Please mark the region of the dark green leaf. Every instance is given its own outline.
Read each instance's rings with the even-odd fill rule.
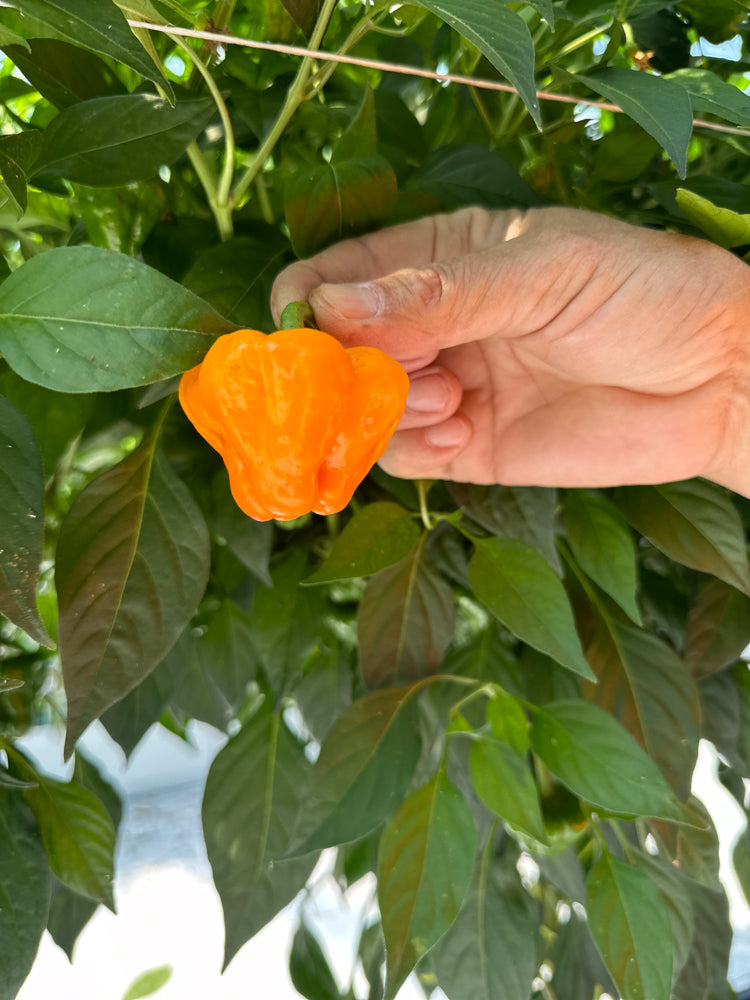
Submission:
[[[679,798],[686,799],[690,793],[692,775],[697,757],[700,732],[700,703],[697,687],[684,662],[664,641],[652,634],[608,616],[597,621],[594,633],[586,651],[587,658],[597,676],[598,684],[586,691],[587,696],[618,719],[658,765]]]
[[[543,879],[549,882],[565,896],[572,901],[584,904],[586,892],[584,870],[574,848],[570,848],[555,855],[536,855],[535,859]]]
[[[431,152],[405,185],[405,191],[417,191],[432,195],[447,208],[475,205],[481,205],[489,209],[539,205],[543,200],[518,174],[508,161],[498,153],[474,143],[451,143]],[[541,493],[551,493],[555,491],[538,488],[467,487],[463,483],[460,488],[465,492],[470,489],[473,494],[482,493],[488,490],[507,491],[504,495]]]
[[[726,895],[722,889],[710,890],[700,886],[690,886],[696,929],[689,957],[673,989],[671,1000],[728,1000],[731,995],[727,982],[727,971],[733,932],[730,922]]]
[[[412,553],[395,565],[379,572],[371,578],[359,606],[357,621],[361,674],[369,688],[391,686],[419,679],[435,672],[452,637],[455,612],[453,591],[445,579],[430,566],[424,555],[424,539]]]
[[[293,851],[298,854],[359,839],[380,825],[401,802],[411,782],[420,752],[417,711],[413,688],[379,690],[354,703],[334,725],[321,749],[298,830],[295,835]]]
[[[620,512],[601,495],[579,490],[566,492],[563,519],[573,555],[581,568],[597,585],[614,599],[637,624],[642,624],[636,600],[637,579],[636,570],[636,551],[632,535]]]
[[[217,680],[211,671],[214,665],[200,655],[201,630],[189,627],[180,637],[162,662],[144,683],[148,685],[155,679],[169,689],[169,706],[178,714],[203,721],[224,732],[234,713],[217,685]],[[113,710],[127,703],[128,697]],[[106,715],[103,720],[107,722]]]
[[[9,365],[26,380],[63,392],[107,391],[155,382],[199,364],[215,337],[235,328],[203,301],[154,270],[126,256],[84,246],[53,249],[26,262],[0,285],[0,349]]]
[[[42,147],[42,135],[35,131],[26,131],[13,134],[0,136],[0,177],[2,181],[1,187],[9,196],[19,218],[25,213],[27,205],[27,180]]]
[[[499,864],[486,849],[457,919],[443,939],[436,945],[432,958],[440,986],[452,1000],[527,1000],[531,994],[531,984],[537,970],[536,940],[539,915],[538,905],[523,889],[515,872],[503,871]]]
[[[738,750],[744,765],[743,775],[750,778],[750,666],[744,662],[737,666],[734,672],[739,697],[740,727],[738,738]]]
[[[496,69],[515,86],[536,124],[541,130],[542,124],[534,77],[534,46],[530,32],[522,18],[502,4],[497,4],[490,7],[482,0],[419,0],[422,4],[478,47]]]
[[[548,704],[545,709],[533,708],[531,738],[533,749],[547,766],[575,795],[606,811],[622,815],[655,816],[672,819],[681,817],[679,807],[659,769],[623,727],[606,711],[583,701],[566,701]]]
[[[695,569],[712,574],[750,595],[750,573],[743,529],[738,512],[729,494],[719,487],[702,480],[691,480],[657,486],[628,487],[618,491],[617,500],[631,524],[671,558]]]
[[[71,962],[75,944],[79,936],[98,908],[98,904],[93,900],[75,893],[57,880],[53,881],[47,929],[55,942],[65,953]]]
[[[279,714],[262,707],[215,758],[208,775],[203,804],[203,827],[214,880],[223,907],[226,933],[224,963],[225,967],[243,944],[259,930],[302,889],[317,859],[316,855],[281,861],[276,860],[287,847],[299,813],[301,797],[309,781],[310,769],[302,748],[283,723]]]
[[[274,327],[269,304],[272,281],[289,254],[289,243],[273,230],[261,236],[239,236],[208,248],[200,253],[183,279],[184,285],[207,302],[230,321],[245,328],[269,331]]]
[[[204,128],[216,109],[211,98],[182,101],[173,107],[165,99],[147,94],[130,94],[94,99],[74,105],[60,112],[44,132],[44,146],[34,166],[35,175],[62,177],[81,184],[111,187],[148,179],[157,173],[160,166],[171,165]]]
[[[126,756],[130,756],[145,734],[158,720],[168,702],[171,688],[166,682],[163,671],[157,668],[124,697],[105,711],[101,717],[101,721],[108,733],[118,744]]]
[[[40,453],[33,432],[26,419],[4,396],[0,396],[0,451],[2,458],[0,469],[0,508],[3,512],[0,552],[0,612],[24,630],[39,644],[52,647],[52,643],[39,616],[36,603],[36,590],[39,577],[43,542],[43,498],[44,486]]]
[[[673,979],[684,966],[690,954],[695,929],[690,884],[680,873],[678,869],[663,860],[632,848],[630,859],[646,872],[656,886],[667,909],[671,925],[674,956]]]
[[[226,468],[222,468],[215,477],[212,483],[210,505],[208,512],[210,526],[221,542],[225,542],[231,552],[253,576],[268,587],[272,586],[269,565],[274,538],[273,522],[259,522],[246,516],[237,505],[231,494]]]
[[[584,658],[567,595],[558,577],[538,552],[523,541],[507,538],[475,540],[475,552],[469,564],[469,577],[476,594],[500,620],[518,637],[580,675],[593,680],[594,676]]]
[[[713,114],[736,125],[745,126],[750,125],[750,99],[746,93],[737,86],[723,80],[712,71],[695,67],[687,67],[670,74],[669,79],[681,84],[688,92],[695,112]]]
[[[680,177],[685,177],[687,170],[687,149],[692,131],[692,106],[686,89],[674,81],[647,73],[616,67],[610,67],[585,76],[576,75],[576,79],[617,105],[646,131],[656,139],[673,161]]]
[[[68,704],[67,755],[87,725],[131,690],[164,658],[193,614],[205,588],[209,566],[208,531],[189,491],[165,462],[154,459],[154,442],[151,436],[128,458],[93,481],[76,499],[62,525],[57,550],[56,580],[60,612],[58,635]]]
[[[5,52],[23,74],[43,97],[59,109],[97,97],[125,92],[125,88],[109,65],[98,56],[79,47],[57,39],[35,38],[28,42],[28,53],[21,47],[6,47]]]
[[[555,942],[550,955],[553,968],[552,988],[556,997],[567,998],[587,998],[597,996],[599,990],[615,997],[616,988],[604,963],[594,943],[588,923],[573,912],[568,922],[558,928]]]
[[[23,793],[36,818],[52,871],[63,884],[74,891],[114,910],[113,892],[115,832],[111,818],[101,802],[93,793],[75,782],[62,783],[42,775],[36,775],[37,786]],[[34,774],[33,768],[28,768],[28,775]]]
[[[0,1000],[14,1000],[27,977],[34,961],[47,920],[49,905],[50,875],[46,857],[33,819],[17,792],[0,789]]]
[[[334,977],[324,953],[316,937],[303,920],[294,935],[289,961],[290,978],[297,992],[310,1000],[340,1000],[340,993]]]
[[[587,880],[587,914],[593,936],[624,1000],[669,1000],[673,965],[671,926],[667,909],[651,879],[641,870],[605,854],[592,869]]]
[[[702,587],[688,615],[685,659],[694,677],[699,680],[735,662],[750,643],[750,598],[719,580],[713,579],[706,582]]]
[[[555,489],[531,487],[483,486],[460,484],[451,484],[450,491],[469,517],[492,534],[500,537],[520,540],[535,548],[561,576],[562,569],[555,542],[557,494]]]
[[[433,779],[411,794],[393,816],[382,835],[379,856],[378,899],[386,944],[387,962],[385,1000],[394,1000],[398,990],[419,960],[451,926],[457,917],[470,882],[476,848],[476,834],[471,813],[465,801],[441,770]]]
[[[367,87],[364,91],[361,103],[351,122],[333,147],[332,159],[338,162],[372,156],[378,152],[374,94],[371,88]]]
[[[372,229],[386,220],[394,208],[397,195],[397,184],[394,172],[387,160],[380,155],[335,162],[297,171],[289,180],[286,187],[284,208],[294,250],[299,257],[306,257],[341,237]]]
[[[326,606],[324,592],[317,589],[299,587],[300,582],[308,573],[307,555],[301,550],[291,549],[271,568],[273,587],[259,586],[256,591],[251,618],[253,642],[275,695],[280,698],[291,683],[301,675],[307,657],[319,642],[320,625]]]
[[[281,0],[284,6],[301,30],[307,35],[311,33],[315,25],[320,5],[320,0]]]
[[[112,58],[133,70],[141,76],[163,87],[171,98],[172,88],[151,59],[136,40],[123,14],[111,0],[12,0],[11,5],[26,15],[37,19],[50,28],[64,40],[87,50]]]
[[[132,982],[121,1000],[136,1000],[153,995],[165,986],[172,978],[173,969],[171,965],[164,965],[149,970],[141,974]]]
[[[718,836],[712,820],[703,804],[693,796],[684,807],[685,818],[690,825],[668,825],[653,820],[651,825],[661,853],[671,863],[690,879],[712,890],[719,887],[719,878]]]
[[[331,551],[322,566],[304,582],[309,583],[324,583],[346,578],[367,576],[380,571],[407,557],[417,544],[420,532],[412,514],[396,503],[385,501],[368,505],[358,511],[335,540]]]

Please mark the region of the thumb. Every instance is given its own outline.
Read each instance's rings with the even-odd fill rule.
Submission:
[[[310,293],[309,299],[319,326],[336,336],[346,346],[365,344],[379,347],[401,362],[430,363],[441,349],[482,338],[497,330],[497,293],[503,285],[495,247],[495,253],[487,251],[472,253],[419,268],[403,269],[369,282],[346,284],[323,283]]]

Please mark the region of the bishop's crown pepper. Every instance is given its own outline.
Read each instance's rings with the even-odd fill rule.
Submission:
[[[218,338],[199,365],[183,374],[179,389],[180,404],[197,430],[222,456],[228,471],[233,498],[245,513],[257,520],[292,519],[310,511],[326,515],[343,509],[366,474],[382,454],[403,413],[410,379],[402,367],[385,353],[372,347],[345,348],[333,337],[315,328],[284,329],[268,335],[252,330],[239,330]]]

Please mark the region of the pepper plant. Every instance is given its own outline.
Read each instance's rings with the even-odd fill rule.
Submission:
[[[128,755],[154,723],[189,739],[189,720],[201,720],[228,734],[207,778],[202,815],[206,846],[226,920],[225,962],[302,890],[323,851],[332,849],[342,889],[375,872],[377,913],[360,931],[356,981],[342,993],[303,914],[290,956],[291,980],[306,998],[393,998],[414,969],[427,997],[439,986],[451,1000],[589,1000],[603,993],[626,1000],[726,1000],[730,930],[714,821],[690,789],[700,739],[718,751],[720,779],[743,810],[750,767],[750,674],[741,654],[750,641],[749,501],[705,481],[581,491],[396,480],[375,467],[341,514],[257,523],[236,508],[221,460],[174,405],[178,376],[199,362],[217,337],[241,327],[270,332],[269,287],[282,266],[348,235],[469,204],[497,208],[565,204],[706,238],[743,255],[750,246],[746,0],[539,0],[508,4],[495,0],[13,0],[0,11],[0,251],[0,748],[0,1000],[17,996],[46,927],[67,953],[98,904],[113,907],[113,855],[121,804],[76,744],[97,718]],[[64,726],[74,777],[62,783],[37,770],[18,739],[37,724]],[[317,50],[508,84],[508,92],[315,58]],[[733,854],[736,877],[750,893],[750,839],[742,835]],[[240,47],[242,38],[307,48],[307,55]],[[623,113],[587,107],[586,99],[616,104]],[[169,27],[209,32],[208,40],[180,35]],[[569,95],[568,103],[540,100],[535,92]]]

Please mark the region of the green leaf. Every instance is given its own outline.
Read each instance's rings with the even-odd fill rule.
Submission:
[[[289,961],[289,972],[292,983],[299,994],[312,1000],[340,1000],[341,996],[337,984],[324,953],[317,938],[303,920],[294,935]]]
[[[407,557],[419,542],[420,532],[412,514],[398,504],[386,501],[366,505],[357,512],[334,542],[332,549],[322,566],[304,582],[309,584],[329,582],[347,578],[368,576],[387,568]]]
[[[476,848],[476,832],[469,807],[441,769],[433,779],[411,794],[392,817],[381,838],[379,857],[378,899],[386,944],[386,983],[385,1000],[394,1000],[399,989],[418,961],[433,946],[455,921],[470,883]]]
[[[162,989],[172,979],[173,967],[167,964],[148,970],[137,977],[131,984],[121,1000],[139,1000],[144,997],[150,996]]]
[[[705,807],[698,799],[692,796],[684,808],[685,824],[677,825],[667,825],[654,820],[650,823],[661,854],[676,868],[688,878],[709,889],[719,888],[718,836],[712,820]]]
[[[729,494],[719,487],[702,480],[691,480],[655,486],[627,487],[617,492],[616,500],[631,524],[669,557],[687,566],[715,576],[750,595],[750,571],[745,545],[745,535],[738,512]]]
[[[532,708],[531,740],[533,749],[547,766],[575,795],[599,808],[615,814],[680,819],[681,810],[659,769],[632,737],[607,711],[583,701],[571,700],[548,704],[545,709]]]
[[[308,571],[308,560],[305,551],[291,548],[271,569],[273,587],[260,586],[256,589],[251,618],[253,642],[275,697],[280,698],[290,685],[301,676],[306,659],[320,641],[320,623],[327,607],[323,591],[298,586]]]
[[[507,744],[524,758],[530,748],[529,723],[525,711],[516,699],[500,691],[487,701],[487,721],[490,725],[492,734],[495,739]]]
[[[452,637],[455,612],[453,591],[444,578],[430,566],[425,556],[424,538],[412,553],[394,565],[377,573],[370,579],[358,609],[357,624],[361,675],[370,689],[414,681],[436,672]]]
[[[63,884],[74,891],[114,910],[113,892],[115,832],[113,823],[103,804],[92,792],[73,781],[64,783],[39,774],[27,764],[21,773],[36,780],[36,787],[24,791],[24,796],[35,815],[52,871]]]
[[[741,756],[744,766],[743,775],[750,777],[750,666],[744,662],[737,666],[734,672],[739,697],[740,725],[738,740],[738,751]]]
[[[660,768],[678,797],[685,800],[690,793],[692,775],[697,759],[701,710],[697,687],[684,661],[661,638],[621,621],[607,616],[597,621],[586,655],[598,679],[598,684],[585,693],[587,697],[614,716],[632,735]]]
[[[11,46],[21,46],[28,50],[31,48],[28,41],[7,26],[0,25],[0,47],[5,49]]]
[[[44,485],[40,453],[33,432],[26,419],[4,396],[0,396],[0,450],[2,457],[0,468],[0,508],[3,512],[4,543],[0,552],[0,612],[29,634],[34,640],[47,647],[53,645],[39,616],[36,603],[36,593],[43,547],[43,501]]]
[[[272,586],[269,565],[274,538],[274,527],[272,522],[259,522],[246,516],[238,506],[231,495],[227,471],[224,467],[215,475],[211,488],[210,506],[208,511],[209,523],[213,533],[218,536],[220,543],[224,541],[232,553],[253,576],[268,587]]]
[[[179,102],[173,107],[163,98],[148,94],[129,94],[92,99],[72,106],[60,112],[44,132],[44,145],[34,166],[34,175],[62,177],[74,182],[93,186],[114,187],[153,177],[162,165],[170,166],[204,128],[215,112],[213,101],[207,98]]]
[[[281,2],[292,17],[303,33],[309,36],[315,26],[320,6],[320,0],[281,0]]]
[[[392,168],[384,157],[377,155],[324,164],[297,171],[289,179],[285,190],[284,209],[294,251],[300,257],[308,256],[336,240],[375,228],[389,217],[395,205],[397,196],[397,181]]]
[[[19,219],[24,215],[27,205],[27,180],[38,157],[42,144],[42,135],[36,131],[26,131],[13,134],[0,136],[0,176],[2,180],[2,188],[8,195]]]
[[[243,944],[259,930],[303,888],[317,860],[317,855],[282,861],[277,860],[288,846],[300,809],[301,797],[309,781],[311,768],[300,745],[281,720],[280,715],[262,707],[227,744],[215,758],[208,775],[203,803],[203,828],[214,880],[223,907],[226,933],[224,968]]]
[[[479,204],[487,208],[503,208],[540,205],[543,200],[519,175],[509,162],[498,153],[476,143],[449,143],[429,153],[405,185],[405,192],[416,191],[434,196],[446,207],[452,208]],[[480,494],[490,489],[503,490],[510,494],[554,493],[541,488],[483,487],[469,487],[461,483],[461,490]],[[455,493],[457,485],[451,488]]]
[[[52,38],[33,38],[27,45],[28,53],[19,47],[6,47],[6,54],[40,94],[57,108],[61,109],[92,98],[119,93],[125,93],[126,89],[113,70],[103,59],[77,46]]]
[[[384,821],[401,802],[410,785],[420,753],[417,707],[412,687],[376,691],[357,701],[337,720],[324,743],[314,770],[299,827],[296,831],[291,853],[299,854],[356,840],[367,835]]]
[[[676,203],[687,219],[700,229],[714,242],[727,249],[744,245],[750,242],[750,214],[741,214],[727,208],[720,207],[693,191],[679,187],[676,192]]]
[[[538,128],[542,129],[542,124],[534,77],[535,54],[533,41],[525,20],[502,4],[495,4],[490,7],[482,0],[420,0],[420,4],[435,14],[475,45],[501,74],[517,89]]]
[[[729,997],[727,977],[730,950],[733,938],[733,930],[730,922],[726,895],[722,888],[713,891],[700,886],[690,886],[695,920],[695,934],[688,959],[673,988],[671,1000],[713,1000],[717,998],[724,1000]]]
[[[688,91],[694,112],[712,114],[736,125],[743,126],[750,126],[750,97],[737,86],[723,80],[713,71],[693,67],[686,67],[669,74],[667,78],[680,84]]]
[[[686,89],[680,84],[668,79],[640,71],[616,67],[611,67],[583,76],[574,74],[576,79],[618,106],[656,140],[662,146],[673,161],[680,177],[685,177],[687,170],[687,148],[692,132],[692,106]]]
[[[566,492],[563,519],[573,555],[581,569],[603,590],[612,597],[637,624],[641,624],[640,612],[636,602],[637,580],[635,544],[628,526],[616,507],[599,494],[576,490]]]
[[[49,914],[47,922],[47,929],[57,946],[63,950],[71,962],[76,941],[98,908],[98,903],[71,890],[55,879],[52,885]]]
[[[46,855],[31,815],[17,792],[0,789],[0,1000],[15,1000],[32,967],[47,920],[49,904],[50,876]]]
[[[158,721],[168,702],[172,687],[166,683],[164,676],[166,672],[158,668],[152,672],[122,699],[118,701],[103,713],[100,720],[109,734],[121,748],[126,757],[130,756],[148,730]],[[181,666],[185,666],[183,659]]]
[[[523,541],[537,550],[561,576],[562,568],[555,540],[557,531],[556,510],[558,499],[557,490],[537,487],[482,486],[462,484],[451,484],[450,491],[467,515],[478,524],[495,536]]]
[[[528,1000],[531,994],[531,985],[538,968],[536,945],[539,910],[538,904],[524,891],[516,873],[505,870],[486,848],[458,917],[448,932],[436,946],[431,956],[441,989],[453,1000]]]
[[[63,392],[108,391],[156,382],[199,364],[215,337],[235,329],[203,301],[163,275],[133,259],[96,248],[83,246],[52,249],[27,261],[0,285],[0,350],[11,368],[26,380]]]
[[[470,757],[470,774],[472,783],[481,800],[512,829],[542,844],[547,844],[548,840],[542,817],[537,788],[528,761],[512,747],[499,741],[479,737],[472,741]]]
[[[111,0],[9,0],[10,4],[24,14],[37,19],[50,28],[62,39],[82,48],[114,59],[166,90],[171,100],[172,88],[135,38],[123,14]]]
[[[271,288],[275,275],[288,258],[290,251],[288,241],[272,229],[260,236],[239,236],[207,248],[198,255],[182,282],[189,289],[206,301],[222,315],[240,327],[264,331],[273,329],[273,322],[269,305]]]
[[[190,493],[165,462],[154,459],[154,441],[152,435],[131,456],[93,481],[75,500],[61,527],[57,550],[56,581],[59,605],[58,639],[68,705],[66,756],[89,723],[135,687],[166,655],[194,613],[206,584],[209,567],[209,542],[207,529]]]
[[[669,1000],[673,966],[672,939],[669,915],[656,887],[649,877],[641,870],[605,854],[592,868],[587,881],[587,914],[593,936],[624,1000]]]
[[[549,655],[572,671],[591,680],[595,678],[584,658],[567,595],[558,577],[538,552],[523,541],[507,538],[475,539],[475,552],[468,566],[469,579],[478,598],[518,637],[536,649]]]
[[[350,123],[335,144],[332,153],[332,159],[337,162],[342,162],[347,160],[376,155],[378,153],[376,119],[374,93],[370,87],[365,87],[360,105]]]
[[[617,991],[608,971],[594,943],[588,923],[573,911],[568,922],[557,929],[555,942],[550,955],[553,971],[552,989],[556,997],[580,998],[598,996],[601,991],[611,996],[615,996]]]
[[[702,586],[688,614],[685,656],[686,662],[693,676],[698,680],[708,676],[736,662],[742,652],[750,643],[750,598],[718,579],[710,579]]]
[[[695,929],[690,884],[673,865],[659,858],[633,848],[630,857],[641,868],[646,872],[659,891],[661,898],[667,909],[671,926],[674,957],[673,980],[685,964],[690,954]]]

